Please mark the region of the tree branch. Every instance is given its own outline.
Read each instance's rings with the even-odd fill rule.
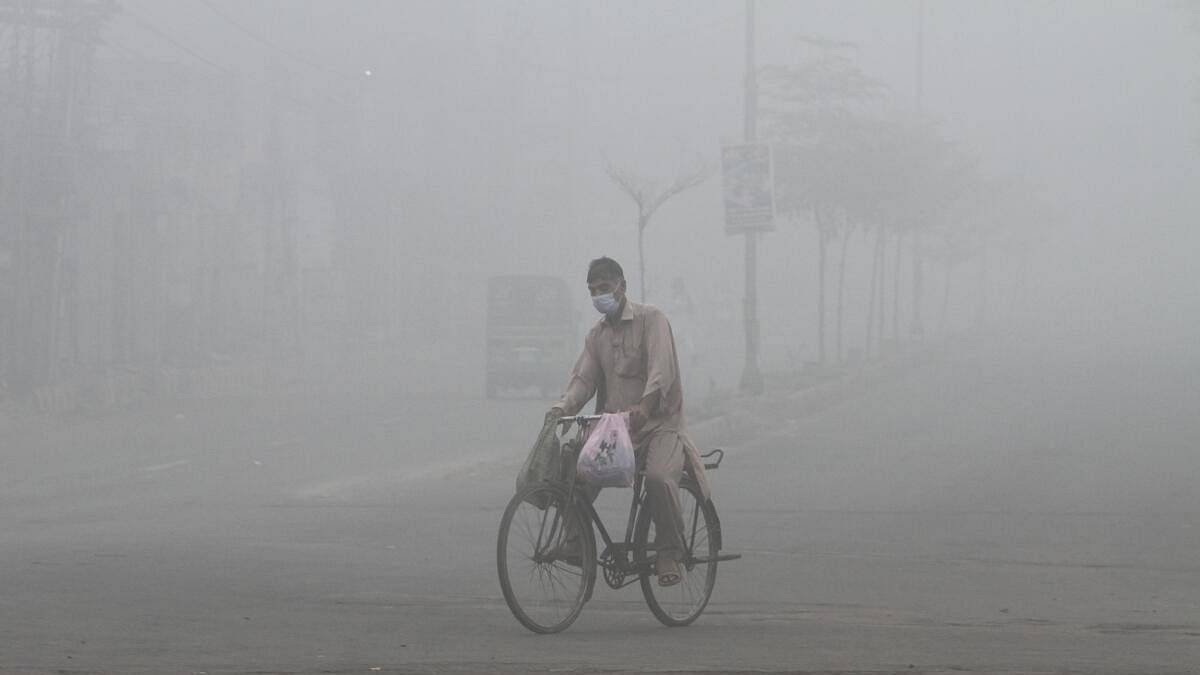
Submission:
[[[638,206],[640,217],[643,212],[646,200],[647,181],[632,174],[629,170],[618,167],[610,162],[606,166],[606,172],[612,182]]]
[[[714,168],[710,165],[700,164],[680,172],[672,183],[652,200],[646,214],[647,219],[664,203],[673,196],[702,183],[712,175]]]

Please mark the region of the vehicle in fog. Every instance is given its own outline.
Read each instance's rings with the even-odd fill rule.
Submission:
[[[573,360],[580,347],[577,326],[577,315],[568,286],[561,278],[539,275],[506,275],[489,278],[488,287],[486,342],[487,347],[485,389],[487,397],[492,398],[505,391],[527,392],[534,388],[542,398],[562,387]]]

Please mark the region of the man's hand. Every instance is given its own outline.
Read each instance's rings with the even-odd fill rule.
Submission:
[[[564,415],[564,411],[560,407],[554,406],[545,414],[544,425],[556,420]]]
[[[645,424],[649,417],[645,410],[644,405],[640,403],[630,407],[627,411],[629,415],[630,431],[637,431]]]
[[[661,391],[655,390],[650,394],[642,398],[643,399],[628,409],[630,425],[630,431],[634,433],[648,422],[650,415],[650,411],[656,410],[661,396]]]

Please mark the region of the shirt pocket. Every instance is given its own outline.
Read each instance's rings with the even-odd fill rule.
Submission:
[[[626,338],[615,350],[615,356],[614,371],[619,377],[644,378],[646,375],[644,346],[639,335],[634,334]]]

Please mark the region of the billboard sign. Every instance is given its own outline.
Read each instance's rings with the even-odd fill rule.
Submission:
[[[722,151],[722,168],[726,234],[738,234],[750,231],[768,231],[774,228],[774,204],[771,150],[768,144],[755,143],[723,146]]]

